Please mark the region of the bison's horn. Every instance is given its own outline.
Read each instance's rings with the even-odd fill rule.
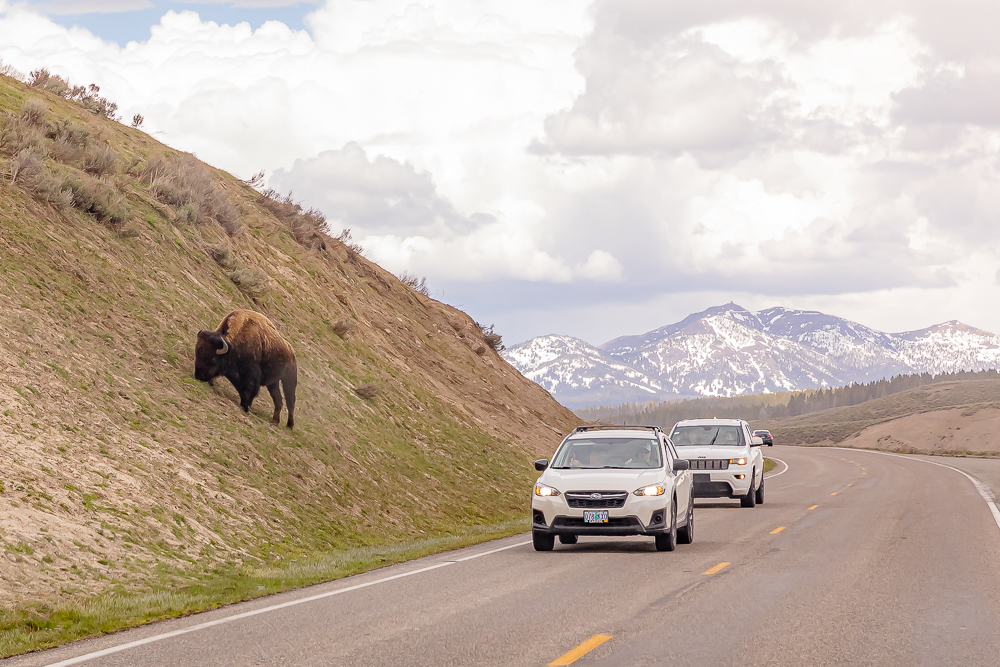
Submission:
[[[222,348],[217,350],[217,355],[222,355],[228,353],[229,349],[229,346],[226,340],[223,337],[222,342]]]

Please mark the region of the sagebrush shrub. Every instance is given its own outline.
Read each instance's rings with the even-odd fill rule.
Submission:
[[[179,224],[194,224],[198,222],[198,213],[197,208],[190,204],[185,204],[176,209],[174,219],[175,222]]]
[[[23,148],[11,159],[10,174],[10,182],[19,184],[30,187],[34,182],[44,171],[44,156],[37,153],[30,148]]]
[[[47,107],[42,101],[35,98],[30,98],[23,103],[18,117],[26,124],[37,126],[42,126],[47,116],[48,111]]]
[[[99,176],[110,174],[115,172],[117,167],[118,157],[116,151],[108,145],[93,147],[85,153],[84,160],[84,170],[88,173]]]
[[[73,195],[73,206],[78,209],[95,217],[101,222],[113,227],[123,225],[129,219],[130,211],[126,200],[116,189],[100,180],[84,174],[69,176],[66,182]]]
[[[426,277],[417,278],[417,277],[407,272],[404,272],[397,277],[403,284],[417,292],[426,296],[430,296],[430,291],[427,282]]]
[[[20,116],[7,115],[0,138],[0,147],[6,155],[15,155],[26,149],[43,156],[48,155],[48,147],[44,133],[37,125],[27,122]]]
[[[231,247],[227,244],[219,244],[217,245],[209,245],[206,249],[209,255],[217,264],[226,269],[231,269],[235,268],[236,264],[235,260],[232,254]]]
[[[360,397],[366,400],[370,400],[375,398],[379,394],[380,390],[377,384],[369,382],[371,383],[366,383],[359,386],[354,389],[355,393]]]
[[[232,270],[227,274],[230,279],[245,295],[256,298],[261,296],[269,291],[269,286],[267,276],[261,269],[257,268],[240,267]]]
[[[352,320],[346,318],[342,318],[335,323],[332,328],[335,334],[342,339],[346,338],[347,335],[353,331],[354,327]]]

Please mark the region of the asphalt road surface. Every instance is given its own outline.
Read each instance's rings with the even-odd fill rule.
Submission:
[[[698,501],[694,545],[680,545],[674,553],[656,553],[651,538],[583,538],[574,546],[558,545],[552,553],[535,553],[525,535],[435,556],[339,581],[6,661],[0,665],[176,666],[351,665],[783,665],[1000,665],[1000,529],[986,500],[968,478],[955,470],[918,460],[862,451],[774,446],[765,454],[782,460],[766,483],[766,503],[753,509],[740,508],[737,501]]]

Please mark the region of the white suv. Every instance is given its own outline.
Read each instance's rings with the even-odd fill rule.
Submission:
[[[577,428],[563,440],[553,457],[551,466],[546,458],[535,462],[536,469],[543,472],[535,484],[532,496],[532,532],[534,548],[539,551],[552,551],[557,535],[562,544],[576,544],[579,535],[654,535],[657,551],[673,551],[678,542],[690,544],[694,536],[694,510],[692,481],[688,461],[682,459],[658,427],[629,427],[585,426]]]
[[[690,462],[690,469],[693,475],[694,496],[701,498],[731,498],[740,500],[743,507],[751,507],[764,502],[763,456],[760,447],[763,439],[752,435],[748,423],[738,419],[697,419],[677,422],[671,432],[670,438],[679,453]]]

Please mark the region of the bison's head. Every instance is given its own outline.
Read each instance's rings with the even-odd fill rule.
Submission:
[[[222,363],[229,351],[229,345],[222,335],[215,332],[203,330],[199,332],[195,350],[195,376],[197,380],[211,383],[217,377],[221,374]]]

